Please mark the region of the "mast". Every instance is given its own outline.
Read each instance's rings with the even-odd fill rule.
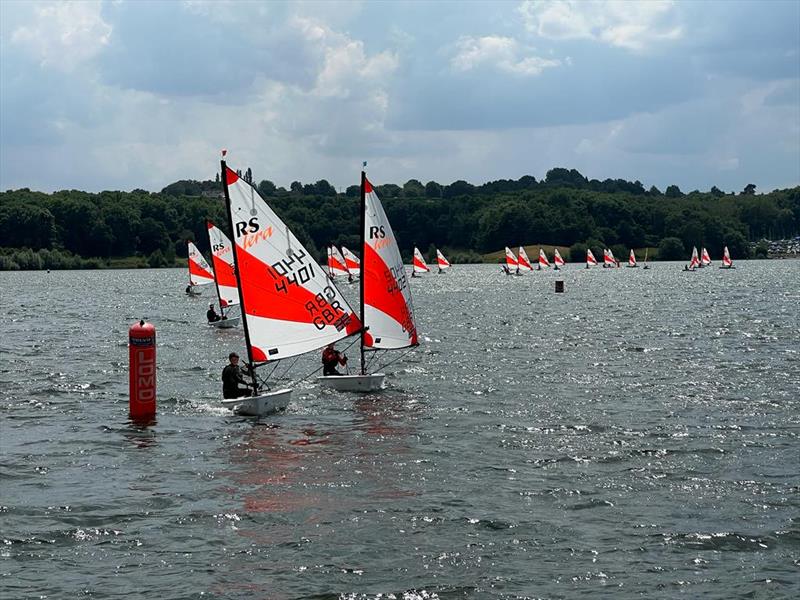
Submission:
[[[365,362],[364,339],[366,329],[364,321],[364,311],[365,297],[364,290],[366,277],[364,269],[362,264],[359,285],[359,317],[361,321],[360,344],[360,355],[361,375],[366,375]],[[360,235],[361,239],[362,259],[366,256],[366,239],[365,235],[366,219],[366,205],[365,194],[366,174],[362,168],[361,177],[361,187],[360,194],[361,198],[360,215]],[[366,167],[366,162],[364,162],[364,167]]]
[[[214,275],[214,280],[215,288],[217,293],[218,303],[223,317],[225,314],[220,293],[218,280],[214,264],[214,252],[213,243],[211,239],[209,226],[214,224],[208,219],[206,219],[206,226],[207,236],[212,254],[211,268]],[[227,186],[225,186],[226,190],[227,195]]]
[[[258,395],[258,385],[254,370],[255,369],[246,315],[246,308],[240,280],[238,275],[239,269],[236,247],[237,246],[235,236],[232,242],[232,247],[236,279],[243,325],[248,356],[248,371],[251,377],[254,395]],[[221,179],[223,186],[226,208],[227,220],[230,232],[235,232],[232,220],[230,195],[229,194],[227,178],[227,166],[223,157],[221,160]]]

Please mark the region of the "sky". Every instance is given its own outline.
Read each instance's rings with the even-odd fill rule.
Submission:
[[[358,182],[363,160],[374,184],[465,180],[475,184],[530,175],[540,179],[553,167],[575,168],[588,178],[638,180],[648,187],[736,191],[753,182],[760,192],[800,185],[800,1],[658,1],[359,2],[129,1],[40,2],[0,1],[0,189],[158,190],[179,179],[214,179],[222,148],[227,149],[229,165],[288,188],[292,181],[310,183],[324,178],[341,190]]]

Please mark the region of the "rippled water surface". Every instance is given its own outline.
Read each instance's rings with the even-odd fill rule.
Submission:
[[[505,278],[496,266],[456,266],[446,275],[411,280],[422,346],[388,367],[387,390],[364,397],[319,389],[311,378],[298,385],[287,413],[258,420],[233,416],[215,405],[228,351],[244,349],[241,330],[213,331],[203,323],[209,291],[199,298],[184,297],[185,273],[178,270],[0,273],[6,319],[0,338],[0,477],[0,598],[390,598],[800,598],[800,261],[740,262],[738,270],[682,273],[678,264],[655,264],[651,270],[580,269]],[[127,422],[127,328],[142,316],[158,328],[158,416],[156,425],[141,429]],[[300,360],[290,374],[300,379],[320,365],[317,355]],[[555,279],[564,279],[567,293],[554,294]]]

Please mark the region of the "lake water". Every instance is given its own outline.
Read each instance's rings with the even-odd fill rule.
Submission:
[[[445,275],[411,280],[422,346],[388,367],[387,390],[363,397],[319,389],[311,378],[297,386],[287,413],[258,420],[234,416],[214,403],[221,392],[220,373],[232,349],[245,356],[242,330],[217,331],[203,323],[210,292],[188,299],[183,270],[0,273],[6,319],[0,339],[0,524],[0,597],[5,598],[431,598],[800,598],[800,261],[742,261],[734,272],[712,268],[685,274],[678,263],[655,263],[652,269],[585,270],[574,264],[561,271],[506,278],[495,265],[455,266]],[[127,329],[142,316],[158,331],[158,423],[146,429],[128,423]],[[316,354],[300,360],[291,373],[299,380],[320,365]],[[566,294],[554,294],[555,279],[565,280]]]

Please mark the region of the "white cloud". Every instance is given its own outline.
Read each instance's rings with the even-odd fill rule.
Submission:
[[[561,66],[561,60],[543,58],[530,54],[532,50],[521,45],[513,38],[498,36],[484,36],[482,37],[461,37],[456,44],[456,53],[451,59],[450,64],[455,70],[465,72],[483,66],[489,66],[508,73],[523,76],[533,76],[538,75],[546,68]]]
[[[630,1],[612,0],[524,0],[518,9],[527,30],[542,38],[555,39],[588,39],[635,51],[641,51],[658,42],[676,40],[683,36],[683,27],[676,22],[677,17],[673,0]]]
[[[101,18],[101,2],[56,2],[38,4],[34,7],[35,19],[33,23],[16,28],[11,34],[11,42],[35,56],[42,67],[52,67],[65,71],[71,71],[80,64],[94,57],[108,44],[113,28]]]

